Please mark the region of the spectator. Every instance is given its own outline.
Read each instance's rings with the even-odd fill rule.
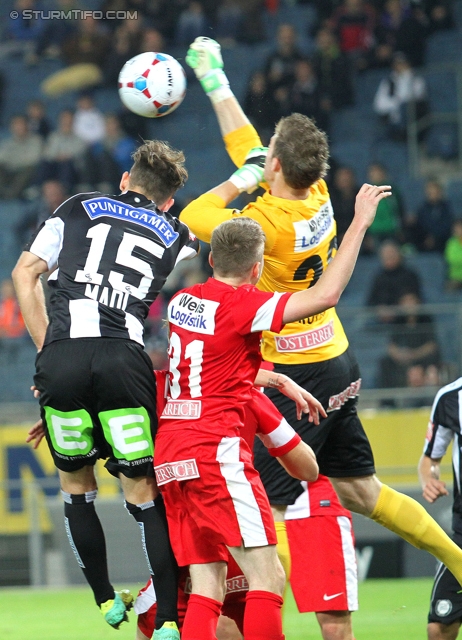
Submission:
[[[26,327],[17,301],[13,284],[11,279],[4,279],[0,285],[0,339],[6,339],[17,338],[26,334]]]
[[[296,62],[295,67],[295,79],[293,84],[288,90],[288,115],[293,112],[297,112],[312,118],[316,123],[318,127],[324,131],[328,132],[331,106],[330,101],[323,98],[318,79],[312,63],[306,59],[301,59]]]
[[[373,66],[382,67],[389,67],[392,63],[394,54],[399,51],[406,55],[412,67],[417,67],[423,65],[428,21],[420,10],[415,6],[402,3],[401,0],[387,0],[379,18],[379,23],[375,31],[376,43],[373,56]]]
[[[266,61],[264,70],[269,89],[274,91],[277,88],[283,85],[288,86],[292,85],[295,79],[295,66],[297,62],[303,58],[296,44],[297,39],[295,29],[292,24],[281,24],[278,29],[277,34],[277,43],[276,50],[270,54]]]
[[[392,184],[386,169],[381,163],[373,162],[368,167],[368,181],[372,184],[377,185],[388,184],[392,186],[392,195],[388,198],[386,203],[379,203],[374,221],[367,234],[363,244],[365,250],[371,253],[375,253],[379,245],[386,239],[393,239],[400,242],[403,238],[402,231],[404,216],[404,207],[402,197],[399,189],[396,185]]]
[[[0,284],[0,353],[2,353],[8,364],[13,363],[17,358],[21,340],[27,332],[23,318],[17,301],[13,284],[10,279],[5,279]]]
[[[141,34],[140,29],[133,30],[132,25],[137,25],[137,21],[133,20],[126,20],[122,25],[117,28],[113,36],[111,52],[107,58],[105,63],[104,82],[107,87],[113,88],[117,86],[118,78],[120,72],[125,63],[139,52],[139,45]]]
[[[399,31],[396,46],[397,51],[402,51],[407,57],[412,67],[419,67],[425,63],[426,40],[429,32],[429,21],[425,14],[420,7],[420,0],[414,1],[410,1],[410,13],[403,22]]]
[[[11,118],[10,125],[10,136],[0,143],[0,198],[12,199],[22,197],[33,176],[41,157],[42,149],[42,140],[37,134],[33,134],[28,131],[27,117],[23,115],[16,115]]]
[[[109,48],[110,42],[108,37],[101,26],[101,22],[88,15],[85,19],[77,21],[77,32],[69,37],[63,42],[61,50],[63,59],[67,65],[88,64],[93,64],[102,70]]]
[[[175,43],[178,45],[188,45],[196,39],[194,38],[201,36],[208,31],[209,24],[202,5],[198,0],[191,0],[188,5],[181,13],[178,20],[175,37]]]
[[[341,51],[335,34],[329,28],[325,27],[319,30],[316,36],[316,49],[313,55],[313,65],[318,78],[321,93],[324,100],[328,100],[333,110],[339,109],[354,104],[354,93],[352,75],[352,65],[347,55]]]
[[[265,41],[267,37],[264,18],[265,14],[265,10],[268,0],[238,0],[243,13],[243,17],[241,23],[241,27],[238,34],[238,41],[250,45]]]
[[[454,17],[453,13],[454,9],[454,4],[453,0],[424,0],[424,11],[429,21],[428,32],[430,34],[440,30],[454,29],[455,25]]]
[[[28,60],[29,64],[37,64],[42,58],[57,59],[61,58],[61,50],[64,42],[74,34],[76,30],[76,20],[72,18],[71,11],[79,8],[77,0],[55,0],[55,9],[65,12],[59,19],[46,20],[44,26],[37,39],[35,50]]]
[[[73,130],[74,118],[73,112],[69,110],[64,110],[59,114],[58,126],[57,130],[51,133],[44,149],[43,160],[38,170],[37,182],[41,185],[44,181],[51,180],[56,180],[62,182],[65,186],[66,190],[71,191],[73,187],[78,180],[78,161],[82,157],[87,145],[81,138],[75,134]]]
[[[2,47],[3,52],[12,54],[19,53],[23,54],[26,63],[36,47],[36,43],[42,32],[44,27],[44,22],[39,15],[33,14],[31,19],[23,19],[22,12],[26,10],[33,11],[39,9],[36,0],[15,0],[12,8],[18,13],[19,17],[16,19],[8,19],[7,34],[10,38],[10,42],[5,43]]]
[[[333,13],[328,24],[337,35],[341,51],[349,56],[357,70],[362,71],[366,69],[369,65],[369,58],[373,48],[374,40],[374,31],[376,20],[376,14],[374,9],[369,3],[362,0],[343,0],[339,7]]]
[[[100,110],[95,106],[93,98],[88,94],[82,94],[77,101],[77,107],[74,115],[73,128],[74,134],[80,138],[84,143],[91,144],[101,141],[105,134],[105,123],[104,116]]]
[[[41,196],[30,205],[26,213],[14,228],[16,239],[21,250],[39,226],[43,222],[50,217],[53,212],[69,197],[63,184],[56,180],[46,180],[41,187]]]
[[[415,271],[405,265],[399,245],[391,240],[383,242],[379,252],[381,266],[374,278],[367,299],[367,306],[377,307],[377,317],[380,322],[389,323],[394,322],[396,315],[388,308],[399,304],[400,299],[407,294],[412,294],[421,299],[421,284],[419,276]]]
[[[425,185],[425,199],[416,211],[416,215],[411,218],[409,224],[409,229],[413,242],[418,250],[424,252],[434,252],[444,253],[446,244],[450,237],[454,217],[452,207],[450,202],[445,196],[442,185],[437,180],[432,178],[427,181]]]
[[[164,45],[164,40],[163,36],[161,32],[154,28],[145,28],[142,32],[141,42],[140,53],[147,52],[163,52],[165,48]]]
[[[421,314],[419,310],[420,298],[414,293],[407,293],[401,296],[399,303],[404,313],[396,318],[387,351],[387,355],[382,359],[380,365],[379,386],[384,388],[397,387],[415,387],[438,384],[438,368],[440,364],[440,354],[432,318],[430,316]]]
[[[279,107],[268,87],[265,75],[262,71],[257,71],[251,76],[245,97],[243,107],[244,111],[251,122],[257,130],[264,145],[268,145],[270,139],[274,132],[274,127],[280,116]]]
[[[453,221],[452,234],[446,244],[444,254],[448,270],[447,277],[447,289],[450,291],[457,291],[462,289],[462,219],[457,219]]]
[[[335,171],[333,175],[333,179],[330,190],[331,201],[337,226],[337,239],[339,246],[343,237],[353,218],[356,198],[359,188],[354,170],[350,167],[346,166],[339,166]]]
[[[374,48],[372,67],[387,67],[391,66],[394,53],[403,49],[397,47],[398,33],[406,17],[410,12],[409,7],[405,5],[399,0],[386,0],[383,8],[379,16],[377,25],[375,31],[376,44]]]
[[[26,111],[28,122],[28,128],[31,133],[39,135],[44,140],[46,139],[51,129],[50,125],[46,116],[45,106],[42,101],[37,99],[29,102],[27,106]]]
[[[133,164],[132,155],[136,146],[135,141],[124,132],[116,115],[107,115],[105,119],[105,135],[103,139],[89,146],[83,158],[82,180],[85,185],[85,191],[94,188],[99,191],[113,193],[117,192],[120,180],[120,175],[129,170]]]
[[[392,70],[389,76],[381,81],[374,98],[373,106],[376,113],[381,119],[386,128],[386,137],[395,141],[402,142],[407,139],[408,105],[413,102],[415,110],[415,118],[418,120],[428,113],[427,88],[425,80],[422,76],[415,73],[405,55],[398,51],[393,57]]]
[[[217,9],[216,32],[216,37],[222,46],[233,46],[238,38],[243,20],[243,10],[237,0],[224,0]]]

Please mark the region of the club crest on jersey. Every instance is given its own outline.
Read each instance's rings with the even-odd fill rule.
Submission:
[[[215,330],[215,315],[219,303],[217,302],[198,298],[187,293],[183,293],[173,298],[168,307],[168,321],[176,326],[199,333],[213,335]]]
[[[107,216],[122,220],[127,220],[132,223],[140,225],[154,232],[168,249],[173,244],[179,235],[164,217],[151,210],[132,206],[107,197],[98,197],[91,199],[82,201],[82,205],[90,218],[92,220],[102,216]]]
[[[294,252],[298,253],[303,252],[320,244],[332,230],[334,222],[333,210],[330,200],[322,206],[315,216],[308,220],[304,220],[293,223],[295,234]]]

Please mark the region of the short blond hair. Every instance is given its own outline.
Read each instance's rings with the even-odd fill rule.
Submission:
[[[224,222],[214,229],[211,239],[211,250],[213,258],[214,270],[219,277],[244,277],[248,275],[255,263],[262,261],[266,237],[260,224],[250,218],[243,216],[238,216]]]

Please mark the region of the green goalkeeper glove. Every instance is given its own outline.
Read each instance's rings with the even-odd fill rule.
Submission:
[[[250,150],[245,159],[244,165],[231,175],[229,181],[233,183],[240,192],[247,191],[247,193],[251,193],[257,189],[259,183],[263,181],[264,168],[267,154],[268,152],[268,147],[255,147]]]
[[[190,46],[186,58],[186,63],[193,69],[196,76],[199,80],[205,92],[214,103],[230,98],[233,94],[229,86],[229,82],[223,70],[223,60],[219,43],[212,39],[205,37],[198,37]]]

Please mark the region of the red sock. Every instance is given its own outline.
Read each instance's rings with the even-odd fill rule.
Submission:
[[[210,598],[196,594],[192,594],[189,598],[181,636],[182,640],[215,640],[218,620],[221,610],[222,603]]]
[[[264,591],[253,590],[248,592],[246,599],[246,605],[244,619],[244,634],[245,640],[284,640],[284,636],[282,630],[282,622],[281,611],[283,599],[275,593]]]

